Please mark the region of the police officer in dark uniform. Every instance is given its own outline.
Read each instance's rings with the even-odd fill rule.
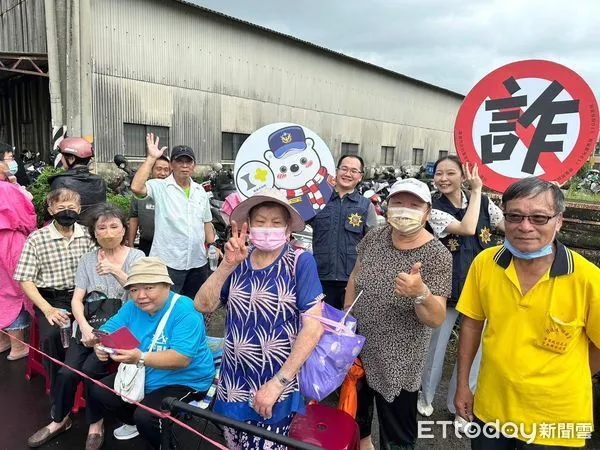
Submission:
[[[102,177],[96,174],[90,173],[88,165],[93,155],[93,149],[91,143],[81,137],[69,137],[62,140],[59,146],[59,150],[62,156],[61,160],[62,166],[66,168],[65,172],[55,175],[50,178],[50,189],[55,190],[61,188],[66,188],[75,191],[80,195],[81,201],[81,210],[79,222],[86,226],[87,214],[91,207],[97,204],[106,202],[106,185]]]
[[[317,263],[318,271],[327,303],[339,309],[343,308],[346,284],[356,262],[357,254],[356,246],[369,230],[377,225],[377,216],[373,205],[370,200],[362,196],[356,189],[362,178],[364,171],[364,162],[358,155],[344,155],[338,160],[335,183],[335,190],[326,206],[311,222],[313,229],[313,252]]]

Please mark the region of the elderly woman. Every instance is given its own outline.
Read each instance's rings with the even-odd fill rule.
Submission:
[[[449,251],[424,228],[431,209],[431,196],[427,185],[415,179],[404,179],[393,184],[388,197],[387,225],[371,230],[358,246],[358,259],[349,279],[345,300],[346,308],[350,305],[358,292],[363,291],[362,296],[353,309],[353,315],[357,318],[359,332],[367,338],[360,356],[366,373],[366,381],[359,393],[357,420],[360,427],[362,448],[372,448],[370,437],[374,397],[378,412],[381,448],[413,449],[417,435],[417,397],[432,330],[443,323],[446,309],[445,304],[451,290],[452,278],[452,259]]]
[[[33,311],[32,304],[17,282],[13,280],[13,275],[27,236],[36,229],[37,216],[29,198],[15,181],[6,163],[0,160],[0,199],[10,199],[10,201],[0,201],[0,329],[4,329],[11,337],[0,333],[0,353],[10,350],[7,360],[18,360],[28,355],[28,350],[26,346],[20,343],[17,339],[23,340],[25,330],[29,325]]]
[[[226,245],[224,259],[217,269],[203,285],[195,297],[195,307],[203,312],[212,312],[222,303],[226,305],[225,346],[219,383],[214,411],[232,418],[265,428],[281,434],[287,434],[294,414],[303,409],[303,399],[300,393],[296,374],[316,345],[322,333],[321,323],[308,317],[299,318],[302,312],[321,315],[322,288],[319,281],[314,259],[310,253],[297,254],[288,243],[291,233],[304,229],[304,222],[278,189],[265,189],[240,203],[232,212],[232,237]],[[246,433],[227,428],[225,434],[230,449],[284,449],[274,443]],[[248,228],[251,247],[245,246]],[[241,231],[237,226],[242,223]]]
[[[144,399],[140,403],[160,411],[162,399],[168,397],[191,400],[203,398],[212,383],[215,373],[212,354],[207,343],[204,321],[202,315],[195,311],[192,301],[187,297],[179,296],[170,290],[173,283],[168,273],[167,267],[158,257],[145,257],[138,260],[129,271],[124,287],[128,289],[131,300],[126,302],[119,312],[101,327],[101,331],[111,333],[126,326],[140,343],[139,347],[131,350],[113,349],[110,358],[119,363],[134,364],[145,369]],[[161,440],[161,420],[133,404],[128,403],[109,391],[98,386],[93,386],[87,403],[94,433],[88,435],[87,450],[96,450],[101,447],[104,439],[103,423],[104,409],[114,411],[121,422],[131,427],[135,426],[150,448],[159,449]],[[153,349],[149,351],[155,333],[163,316],[170,311],[163,330]],[[95,353],[101,361],[108,361],[109,355],[102,346],[95,345]],[[106,386],[114,387],[116,373],[101,380]]]
[[[123,285],[126,280],[126,273],[133,263],[145,255],[140,251],[132,249],[124,245],[127,227],[126,217],[120,209],[108,204],[102,204],[90,210],[88,232],[99,248],[83,255],[78,264],[75,276],[75,287],[71,304],[71,310],[76,321],[75,328],[79,328],[78,339],[72,339],[66,352],[65,364],[79,370],[96,379],[102,378],[108,374],[107,363],[98,360],[92,348],[96,340],[93,334],[94,326],[88,322],[92,317],[86,317],[83,306],[90,301],[88,312],[97,309],[116,312],[127,297]],[[28,446],[39,447],[60,433],[69,429],[71,425],[69,414],[73,406],[75,393],[81,377],[68,369],[60,368],[51,390],[51,414],[52,422],[35,433],[28,439]],[[86,412],[88,423],[92,423],[92,410],[87,407]],[[89,396],[90,382],[85,382],[86,399]],[[91,436],[97,432],[92,425],[89,432]],[[94,325],[99,326],[97,314]],[[105,321],[110,317],[101,317]]]

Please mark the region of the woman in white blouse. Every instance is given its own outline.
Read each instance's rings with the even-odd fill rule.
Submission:
[[[432,212],[428,222],[434,233],[453,255],[453,270],[452,293],[447,302],[447,311],[446,318],[442,326],[434,330],[432,337],[422,382],[422,389],[418,401],[418,410],[421,415],[430,416],[433,412],[433,401],[436,389],[441,378],[447,345],[459,315],[455,308],[470,265],[479,252],[488,247],[494,245],[491,232],[493,228],[504,230],[503,213],[482,191],[483,184],[478,174],[477,166],[462,165],[461,161],[453,154],[437,160],[434,167],[434,182],[438,190],[432,200]],[[455,411],[453,402],[456,389],[456,364],[447,395],[447,408],[454,415]],[[470,376],[470,387],[474,391],[477,378],[481,353],[481,348],[477,354]],[[461,417],[456,416],[455,425],[460,432],[465,424]],[[465,182],[469,185],[470,191],[465,191],[461,188]]]

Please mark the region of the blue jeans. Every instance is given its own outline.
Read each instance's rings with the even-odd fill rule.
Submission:
[[[433,330],[427,359],[422,378],[422,391],[425,402],[430,405],[433,404],[435,393],[441,379],[447,346],[455,324],[459,316],[459,312],[453,307],[447,307],[445,321],[440,327]],[[448,392],[447,399],[447,406],[450,413],[455,414],[454,400],[457,384],[457,366],[455,362]],[[475,391],[481,358],[481,345],[480,345],[472,365],[469,380],[469,385],[472,392]]]
[[[18,316],[9,326],[5,328],[5,331],[14,331],[21,330],[25,329],[29,327],[31,322],[31,317],[29,313],[23,308],[22,308]]]

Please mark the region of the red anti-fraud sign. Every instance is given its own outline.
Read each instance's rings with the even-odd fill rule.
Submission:
[[[501,193],[512,183],[526,177],[535,176],[562,184],[575,175],[588,159],[593,151],[598,137],[599,123],[597,102],[591,89],[579,75],[570,69],[554,62],[539,60],[526,60],[512,63],[499,68],[484,77],[468,94],[459,109],[455,125],[455,145],[461,161],[479,164],[479,173],[485,186]]]

